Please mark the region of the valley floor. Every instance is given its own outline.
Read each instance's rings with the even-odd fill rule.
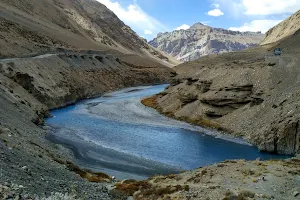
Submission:
[[[100,173],[94,173],[88,170],[81,169],[74,164],[74,159],[69,151],[61,146],[53,144],[45,139],[47,131],[39,126],[43,120],[44,116],[49,116],[48,109],[64,106],[77,100],[100,95],[107,91],[130,86],[154,83],[163,83],[167,81],[171,70],[167,68],[158,69],[154,67],[140,68],[111,56],[101,55],[90,55],[64,54],[32,59],[28,58],[12,60],[4,60],[0,62],[0,110],[0,167],[1,171],[0,182],[0,190],[1,198],[14,198],[20,195],[26,199],[49,197],[61,197],[65,199],[127,199],[127,195],[133,195],[133,199],[248,199],[261,199],[265,198],[274,199],[299,199],[299,159],[295,158],[282,161],[226,161],[214,165],[175,175],[153,177],[148,180],[139,182],[127,180],[120,183],[115,183],[112,178]],[[58,63],[55,66],[48,63]]]

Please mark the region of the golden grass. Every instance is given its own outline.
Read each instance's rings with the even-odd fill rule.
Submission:
[[[186,185],[182,185],[184,186],[179,185],[171,186],[173,185],[164,186],[166,187],[151,185],[148,181],[144,180],[145,181],[139,181],[131,180],[127,182],[124,181],[120,183],[115,184],[115,191],[113,192],[119,192],[123,193],[128,196],[133,196],[135,192],[139,191],[134,198],[135,199],[157,199],[160,197],[180,191],[188,191],[190,186]]]
[[[156,94],[155,96],[149,97],[142,100],[141,103],[146,106],[149,107],[156,109],[157,109],[157,100],[158,96]]]
[[[139,190],[140,188],[147,189],[151,188],[151,185],[146,181],[133,181],[129,183],[119,183],[115,184],[115,190],[118,190],[122,192],[128,196],[132,196],[135,192]]]

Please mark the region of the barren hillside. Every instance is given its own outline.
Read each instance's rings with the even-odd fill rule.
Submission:
[[[287,19],[282,22],[269,30],[266,34],[266,36],[264,40],[262,41],[261,45],[264,45],[268,44],[273,43],[287,37],[292,35],[297,31],[299,30],[300,24],[300,11],[298,11]]]
[[[111,11],[97,1],[93,0],[13,0],[4,0],[0,2],[0,43],[1,47],[0,52],[0,57],[12,57],[25,56],[33,54],[39,54],[44,52],[55,51],[59,48],[78,50],[99,50],[111,53],[136,54],[150,58],[165,65],[172,66],[174,63],[160,52],[149,45],[144,39],[139,37],[131,28],[126,25]]]

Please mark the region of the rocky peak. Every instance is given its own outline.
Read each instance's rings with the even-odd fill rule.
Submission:
[[[194,24],[189,28],[192,29],[204,29],[211,28],[209,26],[205,25],[200,22],[198,22]]]
[[[211,54],[217,54],[226,52],[239,51],[247,48],[253,46],[257,46],[263,39],[264,35],[260,33],[256,32],[245,32],[233,31],[220,28],[214,28],[203,24],[199,22],[192,25],[188,30],[176,30],[172,32],[161,33],[155,38],[148,43],[158,49],[172,56],[181,61],[190,61],[195,60],[203,56]]]

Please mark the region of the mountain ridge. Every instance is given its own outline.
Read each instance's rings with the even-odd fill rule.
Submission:
[[[174,57],[180,61],[190,61],[198,59],[202,56],[242,50],[250,47],[257,46],[263,39],[263,35],[259,32],[243,32],[228,30],[220,28],[214,28],[204,24],[200,22],[197,22],[188,29],[184,30],[175,30],[171,32],[160,33],[153,40],[149,41],[149,44],[158,49],[164,52],[169,55]]]

